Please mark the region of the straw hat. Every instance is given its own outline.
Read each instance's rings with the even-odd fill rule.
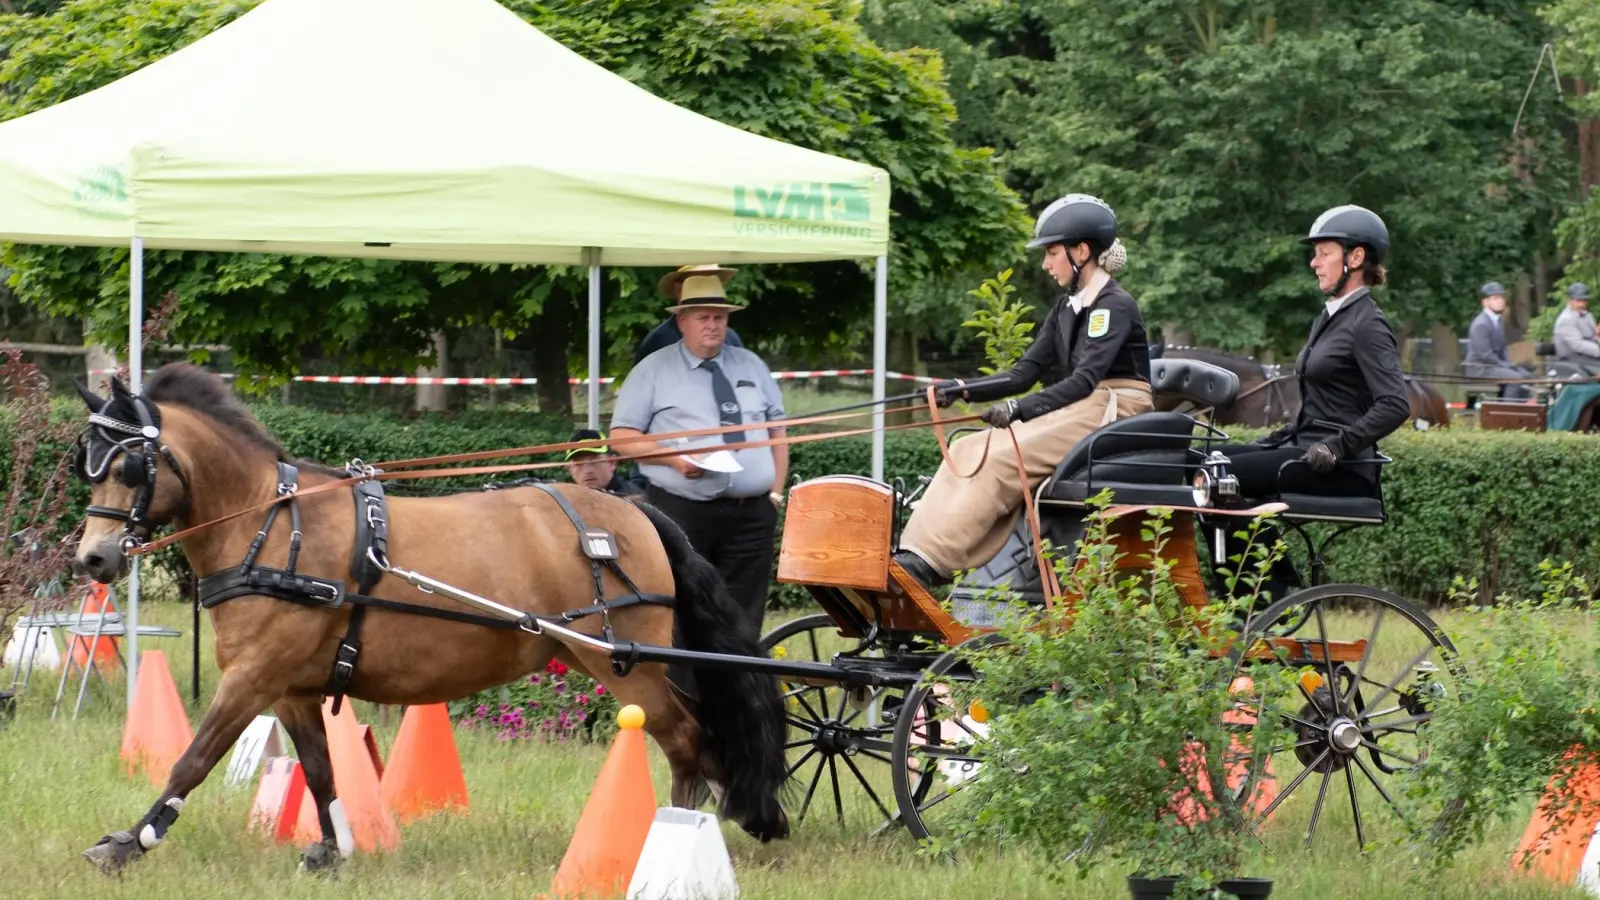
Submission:
[[[680,302],[667,308],[668,312],[678,312],[684,309],[698,307],[708,307],[732,310],[743,309],[742,305],[734,303],[728,299],[723,286],[736,274],[736,270],[715,264],[685,265],[662,278],[658,284],[662,294]]]

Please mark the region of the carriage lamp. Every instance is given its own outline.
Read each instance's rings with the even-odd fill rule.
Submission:
[[[969,717],[975,722],[979,724],[987,723],[989,719],[989,713],[981,700],[974,700],[969,704],[968,713]]]
[[[1202,468],[1197,470],[1192,480],[1192,495],[1195,506],[1205,506],[1210,504],[1213,481],[1212,477],[1206,469]]]
[[[1313,694],[1326,682],[1321,674],[1315,671],[1305,671],[1300,674],[1299,679],[1300,685],[1305,689],[1308,694]]]

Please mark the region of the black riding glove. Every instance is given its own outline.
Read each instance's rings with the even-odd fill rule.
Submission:
[[[949,407],[954,401],[961,385],[958,381],[949,380],[934,383],[934,400],[936,407],[943,409]]]
[[[1013,399],[993,405],[980,416],[984,422],[997,429],[1008,427],[1015,418],[1017,407],[1017,401]]]
[[[1306,450],[1302,460],[1316,472],[1325,473],[1333,470],[1338,462],[1337,452],[1326,442],[1315,444]]]

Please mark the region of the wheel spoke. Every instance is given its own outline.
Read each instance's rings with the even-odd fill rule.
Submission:
[[[1385,686],[1379,694],[1369,700],[1370,704],[1376,705],[1381,699],[1391,693],[1408,672],[1412,672],[1429,655],[1437,648],[1431,645],[1426,647],[1406,665],[1401,667],[1395,678]]]
[[[1367,747],[1380,753],[1414,766],[1419,764],[1420,760],[1383,748],[1373,741],[1363,738],[1361,743]]]
[[[1354,756],[1354,760],[1368,780],[1379,793],[1382,798],[1386,801],[1409,831],[1414,835],[1417,831],[1416,826],[1389,794],[1365,762],[1358,756]]]
[[[1305,847],[1310,849],[1317,825],[1323,808],[1332,771],[1325,771],[1319,787],[1317,798],[1313,807],[1308,825]]]
[[[1331,749],[1324,749],[1320,755],[1310,764],[1305,767],[1290,783],[1248,827],[1251,832],[1255,831],[1257,827],[1267,819],[1272,813],[1331,753]]]
[[[1323,611],[1323,603],[1317,602],[1313,611],[1316,618],[1320,641],[1323,654],[1323,663],[1327,670],[1327,681],[1329,697],[1334,707],[1333,711],[1334,715],[1342,715],[1343,706],[1341,693],[1338,688],[1331,652],[1327,637]]]
[[[806,761],[819,752],[814,746],[804,754],[791,766],[786,774],[786,779],[793,776],[805,763]]]
[[[1380,606],[1371,631],[1366,647],[1360,660],[1349,690],[1349,694],[1345,698],[1346,708],[1350,708],[1354,695],[1362,681],[1366,668],[1376,646],[1376,640],[1383,618],[1387,611],[1387,607]]]
[[[1362,818],[1358,801],[1354,776],[1351,769],[1348,765],[1343,769],[1347,786],[1357,837],[1358,846],[1364,854],[1366,845]]]
[[[846,765],[850,769],[869,797],[886,818],[894,818],[892,814],[881,800],[861,771],[849,756],[842,757]]]
[[[837,820],[841,826],[844,824],[843,807],[836,762],[837,757],[830,756],[827,761],[829,770],[833,795],[836,805],[836,812]]]
[[[816,770],[803,802],[800,812],[799,817],[802,821],[805,816],[820,780],[826,763],[826,759],[819,759]]]

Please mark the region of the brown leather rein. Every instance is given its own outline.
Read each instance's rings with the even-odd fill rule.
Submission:
[[[868,410],[788,419],[759,426],[743,424],[668,433],[594,439],[408,459],[360,465],[364,473],[311,486],[132,547],[125,551],[130,558],[152,553],[224,522],[266,510],[293,497],[302,498],[343,488],[368,480],[403,480],[505,473],[563,467],[566,461],[449,468],[422,468],[507,457],[559,453],[564,451],[680,439],[770,428],[781,429],[872,415],[877,411]],[[1061,592],[1058,580],[1044,553],[1039,518],[1015,431],[1007,427],[1032,539],[1033,551],[1040,570],[1046,606],[1051,609]],[[958,473],[950,456],[943,425],[980,420],[980,415],[940,418],[934,385],[926,388],[925,402],[931,421],[884,425],[884,432],[931,426],[943,460],[957,478],[967,479],[975,476],[986,462],[995,428],[986,429],[983,452],[973,472]],[[874,427],[861,427],[804,435],[794,435],[706,447],[690,447],[629,456],[633,460],[660,459],[721,449],[731,450],[806,443],[873,433]],[[884,409],[884,414],[909,412],[920,404]]]
[[[358,465],[366,472],[299,489],[291,495],[283,495],[127,549],[130,558],[153,553],[200,532],[239,517],[262,512],[293,497],[303,498],[340,489],[368,480],[404,480],[466,476],[531,471],[566,466],[565,460],[530,463],[448,468],[421,468],[507,457],[560,453],[574,449],[588,449],[748,431],[794,427],[873,415],[873,410],[781,420],[761,425],[743,424],[665,433],[564,442],[391,461]],[[807,443],[873,433],[873,427],[858,427],[804,435],[790,435],[762,440],[663,450],[627,457],[636,460],[660,459],[724,449],[729,450]],[[883,426],[887,432],[928,426],[923,421]],[[884,414],[909,412],[921,404],[885,409]],[[980,419],[976,414],[943,421],[964,422]],[[930,386],[929,408],[934,407]]]

